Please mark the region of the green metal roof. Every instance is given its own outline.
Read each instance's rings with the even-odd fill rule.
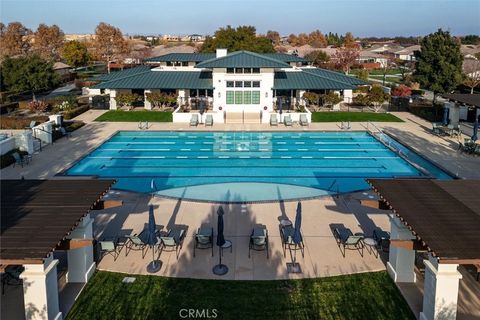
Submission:
[[[93,88],[104,89],[213,89],[212,82],[212,73],[205,71],[148,71],[117,80],[100,83]]]
[[[306,59],[295,55],[283,53],[268,53],[264,54],[261,54],[264,56],[281,61],[289,63],[292,62],[297,62],[306,63],[310,62]]]
[[[343,82],[349,84],[357,86],[360,85],[370,85],[370,83],[366,81],[357,78],[353,76],[346,75],[342,73],[324,69],[318,68],[302,68],[303,71],[309,73],[322,77],[337,81]]]
[[[165,62],[169,61],[182,62],[191,62],[189,61],[197,62],[201,62],[207,60],[212,59],[216,57],[216,53],[169,53],[171,54],[167,54],[146,59],[145,60],[145,61],[150,62]]]
[[[212,59],[204,61],[196,65],[197,68],[234,68],[238,67],[257,68],[292,68],[288,63],[268,57],[264,55],[251,52],[247,51],[237,51],[223,57],[217,58]]]
[[[357,86],[348,83],[337,81],[333,79],[323,77],[310,73],[303,71],[282,71],[280,72],[275,72],[274,81],[274,85],[273,89],[280,90],[297,89],[302,90],[338,90],[355,89]]]
[[[125,69],[121,71],[113,71],[110,73],[98,75],[90,79],[93,81],[110,81],[119,79],[127,77],[150,70],[150,66],[140,66],[133,68]]]

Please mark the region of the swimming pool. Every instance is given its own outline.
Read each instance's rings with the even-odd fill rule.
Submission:
[[[155,180],[156,194],[161,196],[205,201],[242,202],[288,200],[370,189],[364,178],[421,177],[431,176],[448,180],[450,176],[432,164],[387,136],[380,137],[383,142],[366,132],[168,132],[160,131],[142,132],[120,131],[66,172],[68,176],[93,175],[105,178],[114,178],[119,181],[113,186],[118,189],[140,192],[151,192],[151,179]],[[400,154],[392,150],[400,150]]]

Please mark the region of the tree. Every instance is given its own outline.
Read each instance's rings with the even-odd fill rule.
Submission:
[[[319,48],[323,48],[327,46],[327,41],[325,37],[319,30],[315,30],[308,35],[308,42],[312,47]]]
[[[357,74],[357,77],[362,80],[367,81],[368,81],[369,75],[369,74],[368,70],[364,69],[360,69]]]
[[[463,67],[465,75],[464,85],[470,88],[470,93],[473,94],[476,87],[480,85],[480,61],[475,59],[465,59],[464,64],[463,62]]]
[[[314,50],[316,51],[312,51],[306,55],[305,54],[305,58],[312,62],[313,65],[320,67],[329,62],[330,58],[328,54],[324,51],[320,50]]]
[[[264,36],[257,36],[255,27],[251,26],[240,26],[236,28],[232,28],[230,25],[224,28],[221,28],[214,33],[214,37],[207,37],[199,51],[205,53],[215,52],[216,48],[225,48],[229,51],[247,50],[259,53],[274,53],[275,51],[271,40]]]
[[[128,51],[128,44],[119,28],[113,26],[103,22],[96,26],[95,33],[96,36],[95,41],[95,50],[98,58],[106,62],[108,68],[108,72],[110,72],[110,62],[117,60],[123,57]]]
[[[480,44],[480,36],[476,35],[467,35],[462,38],[461,39],[461,43],[467,45],[475,45]]]
[[[120,107],[130,107],[134,104],[133,103],[141,100],[141,98],[138,94],[132,93],[127,93],[123,94],[120,94],[115,97],[115,100]]]
[[[389,99],[389,95],[384,92],[382,87],[378,85],[376,85],[372,87],[367,95],[367,97],[369,104],[373,105],[374,109],[374,112],[378,112],[380,110],[382,103],[388,100]]]
[[[1,74],[5,85],[8,90],[17,93],[28,91],[32,93],[32,99],[36,101],[35,94],[36,91],[50,89],[57,85],[59,81],[58,77],[53,70],[53,62],[45,60],[35,54],[31,56],[14,58],[7,57],[2,63],[1,68]]]
[[[292,46],[297,46],[298,42],[298,37],[294,34],[290,34],[287,39],[288,43]]]
[[[297,37],[297,46],[301,46],[305,45],[309,43],[309,36],[305,33],[299,33]]]
[[[1,25],[0,32],[0,51],[2,57],[9,56],[26,55],[30,48],[30,43],[28,37],[31,33],[31,31],[19,22],[10,22],[6,28],[4,24]]]
[[[34,40],[33,49],[40,57],[44,59],[58,61],[60,57],[60,51],[63,46],[64,40],[64,34],[62,30],[56,25],[48,26],[45,24],[40,24],[34,34]]]
[[[343,48],[339,48],[334,55],[335,60],[338,68],[341,69],[347,74],[350,72],[350,68],[354,65],[359,57],[359,52],[358,48],[345,47]]]
[[[356,43],[352,33],[351,32],[347,32],[345,35],[344,42],[344,46],[347,48],[356,48],[358,47],[357,43]]]
[[[273,45],[275,46],[280,44],[280,34],[276,31],[269,30],[268,32],[267,30],[266,38],[267,38],[272,41]]]
[[[401,97],[410,97],[412,93],[412,89],[407,86],[402,84],[393,89],[392,94],[392,96]]]
[[[86,45],[78,41],[75,40],[65,43],[61,51],[61,55],[64,60],[71,66],[76,68],[87,65],[91,58]]]
[[[428,35],[421,40],[421,49],[415,53],[416,59],[416,69],[414,73],[415,79],[426,89],[433,91],[434,95],[433,103],[435,103],[437,94],[447,93],[455,89],[462,81],[462,64],[463,58],[460,49],[459,43],[452,38],[449,32],[440,29],[436,32]]]

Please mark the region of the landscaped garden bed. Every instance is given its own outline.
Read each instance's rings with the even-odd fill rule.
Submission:
[[[362,112],[312,112],[312,122],[340,122],[344,121],[357,122],[365,122],[369,121],[378,122],[403,122],[402,120],[395,116],[389,113]]]
[[[416,319],[406,302],[393,282],[386,272],[366,273],[332,277],[296,280],[250,281],[205,280],[133,275],[136,279],[130,284],[122,283],[122,279],[130,275],[98,271],[84,289],[66,319],[179,319],[181,309],[208,310],[211,317],[215,309],[217,319],[342,319],[348,320],[361,319]]]
[[[107,122],[139,122],[143,121],[154,122],[172,122],[173,117],[171,112],[149,111],[147,110],[135,111],[112,110],[103,114],[94,121]]]

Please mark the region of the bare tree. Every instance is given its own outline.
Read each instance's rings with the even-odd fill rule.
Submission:
[[[34,39],[33,50],[40,55],[43,59],[52,60],[58,61],[60,57],[60,52],[63,46],[64,42],[64,34],[62,30],[56,25],[48,26],[45,24],[40,24],[34,34]]]
[[[470,88],[470,93],[472,94],[474,93],[474,89],[480,85],[480,60],[474,59],[465,59],[463,63],[463,69],[465,76],[464,85]]]
[[[340,68],[347,74],[350,72],[350,68],[354,65],[359,57],[359,49],[356,47],[342,47],[344,48],[339,48],[334,55],[334,57],[337,67]]]
[[[31,33],[31,31],[19,22],[11,22],[6,27],[2,23],[0,30],[0,53],[2,57],[9,56],[26,55],[30,48],[30,39],[28,38]]]
[[[96,27],[95,32],[96,37],[95,40],[95,50],[97,57],[101,60],[106,62],[108,67],[108,72],[110,72],[110,62],[122,58],[128,52],[129,48],[127,41],[123,37],[123,35],[119,28],[113,26],[103,22],[102,22]]]

